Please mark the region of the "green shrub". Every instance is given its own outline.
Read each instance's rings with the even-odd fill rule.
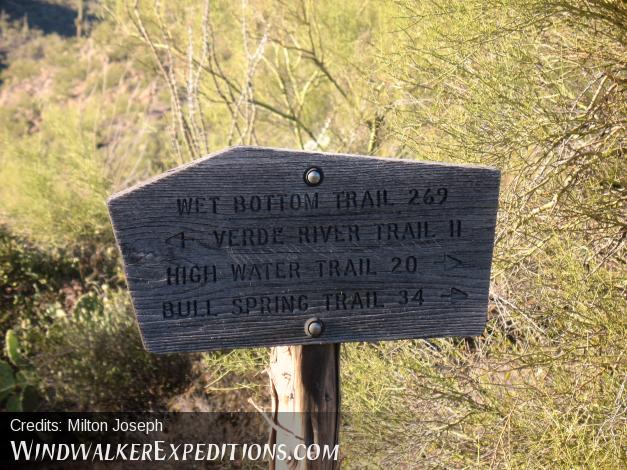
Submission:
[[[31,328],[32,322],[24,322],[19,329],[28,356],[41,382],[41,391],[52,409],[81,411],[156,410],[166,409],[168,399],[182,388],[189,379],[191,359],[190,355],[173,355],[159,356],[148,353],[143,349],[128,297],[125,293],[112,292],[104,286],[100,292],[89,292],[80,297],[70,313],[57,305],[51,305],[43,312],[36,328]]]
[[[106,182],[103,178],[104,172],[103,163],[96,151],[93,128],[83,126],[79,113],[58,106],[45,109],[43,113],[40,132],[20,138],[0,133],[0,141],[4,151],[1,157],[0,176],[0,196],[4,202],[2,210],[6,211],[13,229],[31,239],[58,246],[71,241],[80,240],[89,237],[93,240],[101,240],[109,236],[110,230],[104,199],[106,195]]]
[[[40,403],[40,397],[36,388],[37,378],[32,369],[31,365],[22,354],[19,342],[13,330],[8,330],[5,336],[5,347],[4,354],[9,359],[10,364],[0,359],[0,403],[6,411],[12,412],[31,411],[35,411]],[[14,373],[13,367],[17,369]]]
[[[0,226],[0,330],[3,337],[8,329],[12,328],[19,320],[21,316],[29,317],[33,311],[37,309],[39,305],[48,303],[57,299],[60,291],[66,282],[80,277],[81,271],[93,274],[93,270],[88,270],[85,261],[62,250],[44,251],[36,248],[23,239],[9,234],[5,226]]]
[[[619,468],[627,436],[624,432],[625,340],[627,333],[626,304],[619,294],[626,286],[622,274],[602,266],[592,271],[586,264],[586,253],[577,250],[575,244],[554,237],[549,244],[550,256],[537,257],[521,268],[529,271],[528,282],[508,292],[498,291],[494,295],[486,333],[483,337],[470,341],[444,339],[344,346],[342,361],[343,408],[348,412],[342,440],[349,453],[348,461],[358,466],[365,462],[359,457],[368,454],[367,461],[402,467],[411,464],[414,457],[424,467],[573,468]],[[371,436],[378,436],[375,444]]]
[[[3,76],[0,110],[0,220],[12,233],[21,235],[40,247],[78,249],[91,245],[99,245],[100,249],[112,245],[113,239],[105,204],[108,195],[163,170],[171,164],[167,144],[169,137],[164,120],[159,118],[164,111],[160,93],[150,74],[139,75],[137,70],[143,68],[140,58],[116,57],[117,44],[109,45],[110,39],[118,34],[110,22],[103,21],[94,26],[96,41],[35,34],[13,50]],[[18,25],[7,25],[8,33],[14,32]]]

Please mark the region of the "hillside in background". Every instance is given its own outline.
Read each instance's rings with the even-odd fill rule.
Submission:
[[[5,352],[0,364],[0,403],[4,410],[252,410],[268,405],[265,349],[186,355],[153,356],[143,351],[105,207],[107,195],[185,162],[232,145],[257,145],[497,166],[503,173],[487,328],[482,337],[351,344],[342,346],[342,451],[348,468],[620,468],[625,466],[627,442],[627,272],[625,265],[627,159],[625,155],[627,6],[619,0],[284,1],[274,0],[153,2],[128,0],[0,0],[0,324]]]

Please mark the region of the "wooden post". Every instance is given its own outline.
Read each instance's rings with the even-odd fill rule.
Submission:
[[[339,359],[340,343],[333,344],[273,347],[271,351],[269,374],[272,397],[273,415],[275,426],[271,432],[270,444],[285,444],[292,459],[277,460],[270,463],[270,470],[332,470],[340,467],[337,461],[320,458],[314,461],[293,459],[295,450],[301,457],[306,449],[301,445],[319,444],[321,452],[326,444],[331,451],[338,442],[339,434],[340,389],[339,384]]]
[[[77,5],[77,16],[75,20],[76,32],[76,37],[79,38],[82,36],[82,29],[84,17],[84,0],[78,0]]]

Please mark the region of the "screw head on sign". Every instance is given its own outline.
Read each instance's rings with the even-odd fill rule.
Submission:
[[[317,318],[310,318],[305,324],[305,333],[310,337],[316,338],[320,336],[323,330],[323,325],[322,321]]]
[[[321,169],[316,167],[312,167],[305,171],[304,179],[306,183],[310,186],[315,186],[319,185],[322,181],[323,177],[323,173]]]

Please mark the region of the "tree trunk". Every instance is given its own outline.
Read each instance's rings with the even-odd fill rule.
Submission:
[[[339,358],[340,344],[322,345],[289,346],[272,348],[269,373],[272,397],[274,427],[271,433],[270,444],[284,444],[291,459],[276,460],[270,464],[270,470],[332,470],[340,467],[337,460],[322,458],[325,444],[332,452],[338,443],[340,399],[339,382]],[[295,456],[301,458],[311,444],[319,444],[321,457],[315,460],[295,460]]]

